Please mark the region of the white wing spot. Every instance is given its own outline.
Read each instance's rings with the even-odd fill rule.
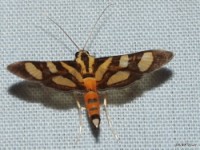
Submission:
[[[51,73],[55,73],[58,72],[58,71],[55,64],[51,62],[47,62],[47,66],[49,69]]]
[[[42,78],[42,72],[38,69],[37,69],[33,63],[25,63],[25,68],[27,72],[35,78],[39,80],[43,79]]]
[[[80,82],[82,82],[82,77],[80,73],[74,68],[68,65],[67,63],[61,62],[61,65],[71,74],[76,77],[76,79]]]
[[[76,84],[67,78],[66,78],[62,76],[55,76],[57,77],[53,77],[52,80],[53,82],[59,85],[61,85],[71,87],[76,87]]]
[[[103,77],[103,76],[107,70],[108,67],[112,61],[112,57],[110,57],[106,60],[100,65],[95,73],[95,77],[97,81],[100,81]]]
[[[111,76],[108,81],[107,84],[107,85],[111,85],[125,80],[129,78],[130,74],[130,72],[128,71],[118,71],[118,72]]]
[[[120,57],[119,66],[123,68],[127,67],[128,65],[129,59],[128,55],[124,55]]]
[[[138,64],[138,67],[141,72],[143,72],[147,70],[148,70],[151,65],[153,61],[153,57],[152,52],[145,52],[142,57]]]

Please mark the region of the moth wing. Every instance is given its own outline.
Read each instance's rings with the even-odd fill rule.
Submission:
[[[169,51],[161,50],[146,50],[148,51],[144,51],[131,54],[115,56],[111,57],[105,57],[96,59],[95,64],[96,68],[95,73],[95,77],[97,80],[97,85],[99,89],[104,89],[112,87],[122,87],[128,85],[141,78],[143,74],[151,72],[156,70],[160,68],[171,60],[173,56],[173,53]]]
[[[72,90],[80,90],[84,89],[82,82],[82,78],[81,74],[77,71],[76,67],[76,63],[73,61],[50,61],[46,62],[34,61],[20,61],[22,62],[18,62],[8,65],[7,69],[12,73],[24,79],[33,81],[37,81],[42,83],[46,86],[61,90],[67,91]]]

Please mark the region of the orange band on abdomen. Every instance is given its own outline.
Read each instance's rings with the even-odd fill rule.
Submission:
[[[90,117],[93,115],[99,115],[100,113],[100,106],[99,97],[97,93],[98,92],[90,91],[86,93],[85,93],[84,97],[85,103],[86,108],[89,116]]]

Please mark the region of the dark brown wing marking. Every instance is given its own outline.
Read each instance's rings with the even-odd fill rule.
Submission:
[[[75,69],[77,64],[73,61],[60,61],[62,62],[57,61],[51,62],[52,61],[47,62],[27,61],[22,61],[24,62],[19,62],[11,64],[7,67],[9,71],[18,76],[25,79],[34,81],[38,81],[42,83],[47,86],[61,90],[62,90],[66,91],[75,89],[78,90],[83,90],[84,88],[82,81],[82,77],[80,73]]]
[[[110,57],[99,58],[95,60],[95,66],[96,70],[95,71],[95,76],[97,80],[97,85],[99,89],[105,89],[111,87],[122,87],[127,85],[141,78],[144,73],[147,73],[158,69],[167,63],[172,59],[173,55],[173,53],[168,51],[160,50],[147,50],[149,51],[144,51],[136,53],[124,55],[122,55]]]

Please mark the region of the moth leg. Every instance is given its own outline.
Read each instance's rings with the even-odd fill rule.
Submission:
[[[119,140],[119,138],[116,132],[112,126],[111,120],[109,114],[108,115],[107,102],[107,94],[105,94],[104,97],[104,101],[103,106],[104,104],[104,109],[106,116],[106,118],[107,120],[112,133],[116,140]]]
[[[86,108],[81,106],[79,101],[76,97],[75,95],[76,101],[76,103],[78,108],[79,122],[79,132],[77,136],[76,143],[78,143],[78,141],[79,141],[82,134],[83,124],[82,118],[83,119],[82,113],[83,115],[83,110],[86,110],[84,109]]]

